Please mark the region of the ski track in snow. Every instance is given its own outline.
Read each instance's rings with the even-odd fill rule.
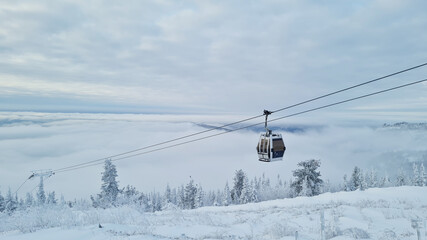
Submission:
[[[205,207],[193,210],[168,210],[152,213],[141,213],[130,207],[122,207],[111,210],[93,209],[82,211],[71,210],[75,219],[86,219],[73,222],[65,222],[55,227],[40,229],[30,232],[25,232],[24,219],[16,218],[8,221],[9,226],[15,220],[17,226],[21,223],[20,228],[23,232],[17,229],[0,232],[0,239],[15,240],[54,240],[89,239],[93,240],[104,239],[130,239],[134,240],[145,239],[256,239],[295,239],[295,232],[298,231],[299,240],[320,239],[320,212],[324,210],[325,222],[325,239],[343,240],[348,239],[377,239],[381,240],[392,239],[410,240],[417,239],[416,231],[411,227],[411,220],[417,218],[427,220],[427,187],[374,188],[363,191],[328,193],[313,197],[302,197],[223,207]],[[62,219],[61,212],[57,212],[56,219]],[[87,220],[86,215],[91,215],[91,220]],[[102,224],[103,228],[98,228],[98,222]],[[24,213],[20,218],[26,218]],[[7,218],[0,215],[1,219]]]

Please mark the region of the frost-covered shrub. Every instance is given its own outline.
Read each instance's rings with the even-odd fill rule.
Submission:
[[[364,230],[359,228],[348,228],[344,230],[343,231],[343,235],[351,237],[354,239],[368,239],[370,238],[368,233]]]
[[[288,236],[294,236],[297,229],[294,228],[289,226],[285,223],[275,223],[275,224],[268,228],[266,230],[264,234],[272,238],[273,239],[279,239]]]

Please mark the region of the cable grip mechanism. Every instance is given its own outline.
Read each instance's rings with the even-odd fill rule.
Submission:
[[[266,135],[267,137],[270,136],[271,132],[272,131],[267,128],[268,116],[269,115],[273,112],[266,110],[264,110],[265,120],[265,125]]]

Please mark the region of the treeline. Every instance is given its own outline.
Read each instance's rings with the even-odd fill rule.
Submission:
[[[248,203],[299,196],[312,196],[322,193],[323,180],[320,179],[320,172],[316,171],[320,164],[320,160],[310,160],[302,162],[297,165],[301,168],[294,171],[295,180],[284,181],[278,176],[275,184],[273,185],[270,179],[264,175],[261,177],[249,179],[246,173],[242,170],[237,170],[234,175],[232,184],[226,182],[223,189],[215,191],[205,191],[200,184],[195,183],[192,178],[185,186],[184,184],[174,189],[167,185],[164,193],[153,192],[146,194],[138,191],[133,187],[129,185],[123,189],[119,189],[116,179],[117,175],[117,170],[110,160],[106,160],[102,177],[102,181],[101,192],[95,196],[91,196],[92,206],[105,208],[122,205],[132,204],[151,212],[177,208],[182,209],[193,209],[204,206],[224,206]]]
[[[84,200],[70,202],[66,202],[62,196],[60,200],[56,199],[55,192],[45,193],[42,179],[40,183],[35,198],[31,193],[27,193],[25,199],[20,199],[9,190],[5,197],[0,194],[0,213],[11,215],[14,211],[23,210],[34,207],[45,207],[60,206],[72,208],[77,205],[98,208],[107,208],[130,205],[144,212],[152,212],[177,209],[193,209],[205,206],[225,206],[302,196],[312,196],[327,192],[363,190],[368,188],[410,185],[419,186],[427,186],[427,180],[423,164],[413,164],[413,171],[409,173],[400,169],[397,175],[393,180],[386,176],[380,176],[375,169],[364,171],[356,166],[348,178],[345,174],[341,183],[332,185],[327,180],[323,181],[319,172],[320,160],[309,160],[298,163],[298,169],[293,171],[293,178],[284,181],[279,174],[273,181],[264,175],[251,178],[242,170],[236,170],[231,183],[226,182],[223,188],[218,190],[206,190],[192,179],[186,184],[172,188],[168,184],[163,192],[141,192],[131,185],[120,188],[116,179],[118,175],[115,165],[108,159],[103,167],[101,193],[90,197],[90,202]]]
[[[408,173],[402,169],[399,169],[397,175],[394,180],[390,179],[387,175],[379,177],[378,172],[373,168],[372,168],[364,174],[363,170],[356,166],[351,174],[349,178],[344,174],[343,180],[343,184],[341,190],[346,191],[365,190],[365,189],[378,187],[379,188],[385,187],[400,186],[427,186],[427,177],[423,163],[413,163],[412,168],[412,173]]]

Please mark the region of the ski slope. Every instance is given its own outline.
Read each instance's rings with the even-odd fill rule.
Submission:
[[[313,197],[303,197],[224,207],[205,207],[193,210],[181,210],[173,209],[152,213],[142,213],[131,207],[123,207],[111,209],[60,210],[56,209],[38,212],[35,216],[30,212],[14,215],[2,224],[11,228],[0,233],[0,239],[16,240],[59,239],[63,240],[80,239],[154,239],[291,239],[295,239],[295,232],[298,231],[298,239],[320,239],[320,214],[324,211],[324,233],[325,239],[343,240],[348,239],[417,239],[417,231],[410,226],[413,219],[427,220],[427,187],[405,187],[375,188],[363,191],[328,193]],[[422,228],[420,234],[426,234]],[[99,222],[103,228],[98,227]]]

